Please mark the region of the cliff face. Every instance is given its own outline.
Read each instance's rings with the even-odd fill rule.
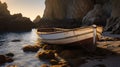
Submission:
[[[93,8],[93,2],[90,0],[46,0],[45,4],[46,6],[43,18],[50,19],[79,19],[77,18],[82,19],[83,17],[83,15],[84,17],[86,13]]]
[[[120,0],[112,0],[112,17],[120,17]]]
[[[93,24],[105,26],[106,24],[106,20],[110,17],[111,13],[111,5],[110,1],[105,2],[104,3],[102,2],[96,2],[95,6],[94,4],[94,9],[93,9],[86,14],[86,16],[84,16],[84,18],[82,20],[83,25],[92,25]]]
[[[120,10],[120,0],[46,0],[45,4],[46,6],[44,13],[44,15],[42,19],[38,25],[43,27],[60,27],[67,28],[65,27],[70,28],[79,27],[85,25],[90,25],[95,24],[105,26],[105,30],[108,31],[112,31],[112,33],[120,33],[120,12],[119,14]]]
[[[46,6],[43,17],[37,25],[40,27],[53,27],[68,28],[72,28],[81,26],[82,20],[82,19],[87,13],[88,12],[92,9],[93,9],[93,1],[89,0],[46,0],[45,3]]]
[[[1,3],[0,1],[0,32],[3,31],[24,31],[31,30],[31,29],[33,26],[34,25],[29,18],[23,17],[22,14],[18,14],[10,15],[10,13],[8,9],[7,8],[7,4],[5,3]]]
[[[39,25],[42,25],[46,27],[46,23],[43,23],[43,20],[48,23],[47,27],[63,27],[63,28],[68,26],[69,28],[72,27],[78,27],[84,25],[90,25],[94,24],[103,25],[105,26],[106,22],[106,19],[110,16],[111,10],[110,4],[110,0],[46,0],[45,3],[46,6],[42,20]],[[63,25],[67,24],[67,26],[62,26],[63,23]],[[59,23],[58,23],[59,21],[61,22]],[[61,21],[59,20],[63,20]]]
[[[10,13],[7,9],[7,4],[5,3],[1,3],[0,1],[0,16],[10,15]]]
[[[112,3],[112,10],[111,17],[108,19],[107,24],[105,28],[105,31],[112,31],[112,33],[116,34],[120,34],[120,0],[113,0],[111,1]]]

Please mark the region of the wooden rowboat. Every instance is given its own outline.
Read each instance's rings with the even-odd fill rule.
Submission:
[[[66,44],[70,44],[74,43],[81,44],[89,43],[90,45],[90,43],[95,44],[97,39],[99,38],[102,32],[102,27],[101,27],[94,25],[93,26],[83,27],[72,29],[68,29],[54,28],[46,28],[42,29],[44,28],[38,29],[38,31],[37,32],[40,37],[40,39],[41,39],[43,43],[51,44],[62,45]]]

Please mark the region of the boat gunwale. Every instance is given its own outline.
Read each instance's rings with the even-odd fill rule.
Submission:
[[[91,26],[87,27],[82,27],[73,29],[60,31],[49,32],[45,33],[47,32],[42,32],[38,31],[37,33],[39,34],[40,33],[42,35],[46,35],[53,34],[66,32],[73,31],[86,28],[94,28]],[[46,29],[48,29],[47,27]]]

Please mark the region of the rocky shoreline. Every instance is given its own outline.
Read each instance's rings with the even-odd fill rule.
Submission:
[[[45,13],[42,19],[38,16],[34,22],[34,23],[28,18],[22,16],[22,14],[18,14],[10,15],[9,9],[8,11],[7,8],[7,4],[5,3],[1,3],[0,1],[0,32],[7,31],[27,31],[32,29],[35,25],[35,23],[37,27],[43,27],[41,28],[48,27],[52,27],[69,28],[73,28],[82,26],[82,24],[84,25],[88,25],[95,24],[105,26],[105,31],[110,31],[115,34],[119,34],[120,32],[119,8],[119,4],[120,2],[117,0],[112,1],[112,5],[110,0],[100,0],[102,1],[94,0],[70,0],[72,1],[66,0],[55,0],[49,1],[51,0],[46,0],[46,6]],[[36,52],[36,58],[45,62],[49,62],[45,64],[43,64],[39,67],[79,67],[90,62],[90,61],[94,62],[98,61],[101,63],[98,63],[92,66],[93,67],[107,67],[107,66],[103,61],[110,56],[119,56],[120,52],[120,42],[119,38],[109,38],[107,37],[97,42],[97,47],[95,52],[89,52],[80,46],[67,46],[51,45],[38,43],[34,45],[28,45],[23,47],[22,49],[25,53],[32,52]],[[14,60],[14,55],[13,53],[10,53],[6,54],[0,55],[0,65],[4,65],[6,63],[13,62]],[[17,67],[16,63],[12,65],[8,65],[7,67]],[[12,42],[19,42],[22,40],[12,40]],[[70,4],[72,4],[71,9],[70,6],[69,8]]]
[[[89,52],[85,50],[85,49],[80,46],[66,46],[52,45],[42,44],[38,44],[39,46],[36,51],[37,52],[36,57],[40,59],[38,60],[42,60],[46,62],[46,61],[50,63],[46,64],[43,64],[39,67],[78,67],[89,62],[90,61],[96,60],[100,62],[103,62],[101,61],[109,56],[115,55],[115,56],[119,54],[117,53],[112,51],[107,49],[108,48],[103,48],[103,46],[99,46],[104,44],[102,43],[106,41],[103,40],[108,40],[109,42],[109,38],[105,38],[107,39],[104,39],[98,42],[98,46],[95,52]],[[36,48],[35,49],[36,45],[32,46],[28,45],[29,46],[25,46],[22,50],[26,52],[27,51],[28,52],[34,52],[34,48],[35,50]],[[96,65],[92,67],[106,67],[106,65],[104,64],[98,64]],[[25,51],[24,48],[25,49],[30,49]],[[113,39],[110,40],[112,41],[115,39],[111,40]],[[118,39],[117,41],[119,41]],[[113,43],[112,45],[114,45]]]
[[[27,60],[34,64],[38,64],[37,66],[40,67],[110,67],[107,65],[113,65],[107,62],[112,59],[107,59],[110,57],[116,58],[117,56],[120,60],[120,40],[119,38],[108,37],[104,37],[100,39],[97,43],[97,48],[95,52],[89,52],[85,50],[86,49],[81,46],[73,46],[57,45],[50,45],[41,43],[39,39],[38,38],[37,44],[35,40],[34,44],[24,44],[27,46],[21,46],[20,51],[22,51],[23,54],[27,54],[21,57],[25,59],[26,60],[30,58],[31,57],[26,58],[26,59],[23,57],[28,56],[32,53],[33,53],[32,56],[34,56],[35,60],[36,58],[37,60],[38,61],[34,63],[32,62],[34,61]],[[19,67],[19,64],[15,63],[13,63],[22,59],[20,58],[21,59],[16,59],[16,56],[17,54],[7,52],[7,53],[0,55],[0,59],[3,59],[2,60],[2,61],[0,60],[1,65],[7,64],[7,65],[5,66],[8,67],[12,67],[10,66],[16,67],[14,66]],[[15,44],[20,42],[23,40],[17,39],[11,39],[10,43],[15,43]],[[114,65],[118,63],[117,61],[120,61],[116,59],[114,59]],[[40,64],[38,63],[36,63],[38,62],[42,62],[40,61],[44,62]],[[24,64],[20,63],[20,65],[22,65],[24,67]],[[109,66],[112,67],[114,66]],[[7,63],[8,63],[9,63],[8,65]],[[8,59],[10,60],[7,60]]]

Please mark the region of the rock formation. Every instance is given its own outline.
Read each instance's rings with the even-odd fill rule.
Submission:
[[[105,31],[112,31],[112,33],[120,33],[119,28],[120,28],[120,24],[119,20],[120,14],[119,15],[120,9],[119,10],[120,4],[119,6],[120,1],[118,0],[46,0],[45,3],[46,6],[43,17],[39,22],[37,25],[40,27],[53,27],[68,28],[72,28],[79,27],[85,25],[90,25],[95,24],[105,26]]]
[[[120,10],[120,0],[112,0],[112,15],[111,13],[112,17],[120,17],[120,12],[119,14]]]
[[[38,25],[40,26],[49,27],[63,27],[70,28],[77,27],[81,25],[81,19],[85,16],[87,12],[91,10],[93,7],[93,2],[90,0],[46,0],[45,3],[46,6],[42,20],[40,21]]]
[[[0,1],[0,16],[3,16],[10,15],[10,13],[7,9],[7,4],[5,3],[1,3]]]
[[[94,6],[94,9],[88,12],[86,16],[84,17],[82,23],[83,21],[83,25],[92,25],[93,24],[105,26],[106,22],[107,16],[102,6],[103,5],[97,4]]]
[[[22,16],[23,15],[19,13],[19,14],[10,15],[10,13],[8,9],[7,8],[7,4],[5,3],[1,3],[0,1],[0,32],[3,31],[24,31],[31,30],[31,29],[33,26],[34,25],[30,19]]]
[[[92,25],[93,24],[105,26],[106,25],[106,21],[108,17],[109,18],[111,14],[111,4],[110,0],[94,0],[94,9],[90,11],[86,14],[86,17],[85,15],[82,21],[84,26],[85,25]]]
[[[33,23],[38,23],[40,20],[42,18],[38,15],[33,21]]]
[[[112,33],[116,34],[120,34],[120,12],[119,14],[120,10],[120,7],[119,9],[120,5],[120,1],[118,0],[112,0],[112,10],[111,17],[108,19],[107,24],[105,28],[105,31],[112,31]]]
[[[4,65],[2,64],[13,62],[15,60],[12,58],[4,55],[0,55],[0,65]]]
[[[82,24],[86,25],[90,25],[94,23],[101,25],[104,25],[104,27],[106,23],[106,19],[110,16],[111,11],[111,7],[110,4],[111,6],[110,0],[51,0],[53,1],[49,0],[46,0],[45,3],[46,6],[42,20],[40,20],[40,21],[37,25],[40,27],[56,27],[69,28],[80,27]],[[83,19],[83,23],[82,20],[82,18]],[[97,6],[100,5],[102,6]],[[84,20],[83,18],[84,17]]]
[[[43,18],[50,19],[74,19],[72,18],[78,19],[78,18],[82,19],[83,15],[84,17],[86,13],[93,8],[93,5],[91,1],[89,0],[51,0],[53,1],[49,0],[46,0],[45,5],[46,3],[46,8],[44,13]]]

